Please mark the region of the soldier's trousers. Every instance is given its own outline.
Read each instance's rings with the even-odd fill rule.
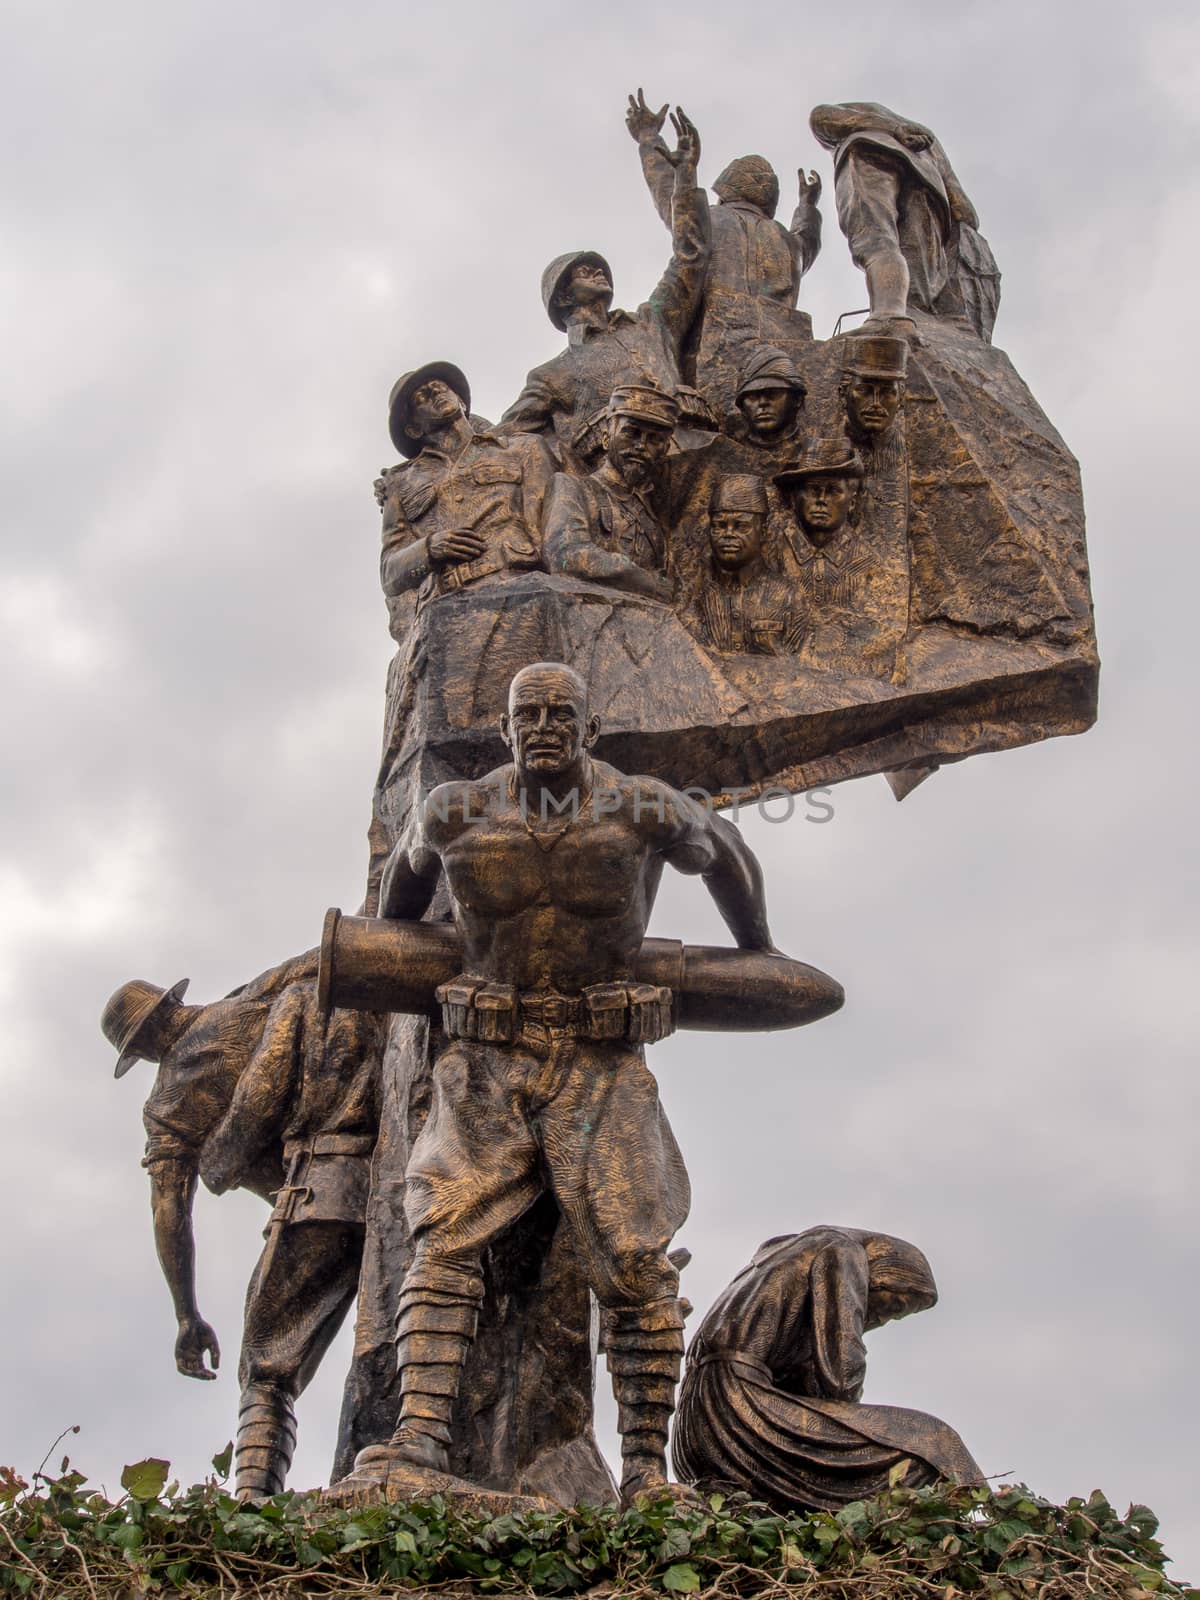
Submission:
[[[315,1220],[283,1224],[276,1239],[270,1236],[247,1289],[243,1340],[238,1373],[241,1386],[268,1385],[295,1399],[307,1386],[353,1304],[357,1290],[364,1232],[359,1223]]]
[[[546,1188],[552,1192],[572,1233],[583,1270],[598,1300],[606,1307],[637,1306],[678,1295],[678,1271],[666,1256],[670,1241],[687,1216],[691,1195],[682,1158],[659,1101],[657,1085],[638,1048],[623,1042],[579,1039],[564,1030],[539,1029],[536,1039],[523,1032],[517,1043],[500,1045],[461,1040],[452,1042],[434,1065],[432,1109],[407,1166],[405,1212],[417,1249],[410,1280],[428,1263],[447,1261],[476,1266],[482,1249],[513,1223]]]
[[[916,177],[903,170],[900,160],[857,143],[846,152],[835,177],[835,195],[838,217],[855,264],[863,269],[882,256],[902,256],[910,271],[910,301],[930,312],[947,282],[949,270],[946,243],[946,226],[936,200]]]

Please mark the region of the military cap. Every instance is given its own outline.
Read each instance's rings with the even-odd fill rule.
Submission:
[[[854,334],[844,338],[842,356],[842,370],[860,376],[882,380],[905,379],[908,351],[908,343],[906,339],[889,336]]]
[[[758,347],[744,365],[739,376],[736,394],[739,399],[742,394],[755,390],[790,388],[799,392],[802,397],[806,392],[805,381],[790,357],[781,349],[768,345]]]
[[[785,488],[813,477],[834,476],[861,479],[865,473],[861,457],[845,441],[820,441],[802,458],[784,467],[772,480],[778,487]]]
[[[606,410],[607,417],[628,416],[672,431],[679,420],[679,406],[674,397],[656,385],[647,383],[619,386],[612,391]]]
[[[410,419],[413,396],[421,386],[432,379],[440,379],[462,400],[466,413],[470,411],[471,399],[468,381],[460,368],[448,362],[436,361],[425,365],[402,375],[394,385],[389,396],[388,409],[389,434],[399,453],[411,458],[420,452],[421,444],[406,433],[406,428]]]
[[[101,1028],[105,1036],[119,1053],[114,1072],[116,1079],[124,1076],[141,1056],[138,1041],[147,1025],[166,1005],[179,1003],[191,980],[185,978],[168,990],[141,979],[125,983],[111,996],[102,1013]]]
[[[578,264],[587,264],[601,267],[608,281],[612,284],[612,273],[608,261],[596,251],[569,251],[551,261],[542,274],[541,289],[543,304],[552,323],[559,331],[566,331],[566,321],[557,305],[557,297],[560,289],[564,287],[570,271]]]
[[[715,485],[710,505],[711,512],[723,510],[759,513],[766,515],[768,508],[765,486],[762,479],[756,475],[739,474],[722,476]]]

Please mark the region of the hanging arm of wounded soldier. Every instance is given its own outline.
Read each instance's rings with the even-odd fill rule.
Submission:
[[[174,1355],[177,1368],[184,1375],[203,1380],[214,1379],[220,1358],[219,1345],[214,1331],[200,1315],[195,1292],[195,1256],[192,1210],[197,1181],[195,1159],[189,1155],[158,1153],[155,1148],[156,1136],[152,1131],[145,1161],[151,1180],[151,1206],[156,1253],[172,1299],[177,1325]],[[204,1364],[206,1352],[211,1360],[212,1371]]]

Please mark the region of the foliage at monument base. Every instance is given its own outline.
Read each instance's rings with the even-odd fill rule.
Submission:
[[[121,1479],[127,1495],[114,1503],[87,1488],[65,1459],[58,1478],[37,1474],[32,1489],[9,1469],[0,1469],[0,1593],[40,1600],[125,1600],[140,1595],[221,1596],[223,1600],[296,1600],[310,1596],[371,1597],[439,1585],[442,1593],[637,1596],[821,1595],[822,1600],[889,1600],[901,1592],[957,1600],[960,1595],[986,1595],[999,1600],[1099,1600],[1200,1599],[1200,1593],[1167,1580],[1153,1512],[1139,1505],[1120,1516],[1100,1493],[1056,1507],[1022,1487],[903,1489],[829,1513],[777,1515],[743,1496],[712,1494],[686,1506],[665,1497],[624,1513],[609,1509],[486,1518],[462,1515],[440,1498],[350,1511],[326,1508],[316,1497],[287,1493],[253,1510],[238,1503],[216,1480],[185,1491],[167,1482],[168,1463],[152,1459],[127,1468]]]

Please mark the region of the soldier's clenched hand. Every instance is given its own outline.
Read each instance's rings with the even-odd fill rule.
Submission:
[[[639,87],[636,98],[632,94],[628,98],[628,109],[626,115],[627,128],[633,138],[638,141],[654,138],[660,134],[666,119],[669,103],[656,112],[646,104],[643,90]]]
[[[429,554],[431,562],[436,565],[472,561],[484,553],[486,542],[479,534],[468,530],[443,530],[429,535]]]
[[[216,1376],[220,1361],[219,1345],[214,1330],[202,1319],[198,1317],[180,1321],[175,1348],[175,1360],[178,1371],[184,1375],[203,1380],[213,1380]],[[204,1358],[206,1351],[211,1360],[211,1371],[205,1364]]]

